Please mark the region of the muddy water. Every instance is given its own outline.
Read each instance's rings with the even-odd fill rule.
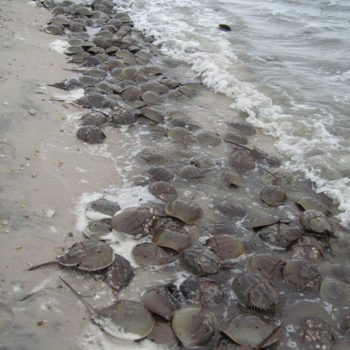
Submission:
[[[136,240],[130,236],[114,231],[107,237],[115,251],[130,260],[136,277],[118,296],[113,296],[111,290],[102,280],[101,275],[91,275],[53,266],[30,272],[24,270],[31,265],[51,260],[72,244],[85,238],[83,234],[89,221],[85,214],[86,204],[103,196],[119,203],[122,209],[144,205],[152,206],[162,212],[162,202],[149,193],[146,172],[151,166],[140,158],[141,150],[148,148],[158,151],[168,159],[167,167],[176,174],[172,183],[176,188],[179,197],[202,207],[203,215],[195,224],[188,227],[192,240],[202,243],[217,233],[229,233],[244,241],[245,254],[233,261],[234,267],[213,277],[227,293],[228,309],[225,314],[227,318],[246,311],[230,288],[233,279],[243,271],[248,271],[247,260],[258,253],[271,253],[285,261],[295,257],[295,249],[285,251],[262,242],[255,231],[248,228],[248,223],[257,216],[278,215],[281,221],[296,223],[300,212],[294,202],[306,194],[334,210],[329,201],[312,193],[309,183],[300,178],[295,179],[262,161],[255,170],[243,174],[246,186],[230,189],[221,182],[220,174],[225,169],[232,169],[226,159],[232,150],[232,144],[222,141],[215,147],[196,143],[184,145],[167,136],[167,130],[140,117],[132,126],[104,127],[105,143],[98,145],[89,145],[78,140],[75,135],[79,127],[78,120],[87,111],[77,106],[77,101],[69,101],[72,94],[64,96],[62,92],[47,85],[80,75],[66,69],[80,67],[66,64],[65,56],[48,47],[56,39],[65,41],[68,37],[53,37],[39,31],[51,15],[47,10],[16,1],[4,2],[2,14],[1,85],[4,92],[1,103],[1,232],[3,238],[1,258],[1,325],[0,347],[6,349],[80,349],[132,349],[139,348],[150,349],[156,346],[147,340],[139,343],[120,342],[105,335],[89,322],[88,313],[72,294],[58,282],[57,276],[62,275],[95,307],[109,305],[117,297],[139,301],[146,288],[172,281],[178,286],[192,274],[183,270],[177,262],[158,268],[146,269],[138,266],[130,252],[137,243],[150,241],[149,237]],[[229,99],[204,88],[186,67],[164,58],[155,47],[142,41],[142,36],[135,32],[140,44],[152,50],[154,64],[161,65],[166,75],[184,83],[195,83],[194,96],[190,98],[181,93],[176,97],[165,98],[156,108],[167,116],[165,127],[172,129],[171,118],[174,112],[184,114],[200,129],[192,131],[194,138],[202,128],[223,135],[230,130],[228,123],[245,121],[245,116],[231,110]],[[270,319],[284,325],[279,349],[303,348],[300,338],[300,320],[305,317],[319,317],[330,324],[333,336],[339,349],[346,347],[346,306],[321,300],[318,292],[298,292],[287,286],[280,279],[275,286],[280,296],[280,305],[274,317],[268,315]],[[326,239],[322,240],[322,254],[310,257],[310,261],[317,264],[325,277],[339,278],[346,270],[333,271],[328,263],[343,263],[342,252],[334,261]],[[202,179],[186,180],[180,176],[180,169],[198,155],[205,156],[214,161],[214,166],[205,171]],[[281,183],[289,200],[279,208],[269,208],[259,198],[261,188],[272,183]],[[279,157],[270,138],[257,133],[248,137],[246,147],[251,149],[255,146],[261,148],[271,156]],[[243,205],[248,213],[243,218],[232,217],[223,206],[224,202]],[[333,227],[337,235],[344,238],[346,234],[334,221]],[[213,342],[203,348],[216,348]]]

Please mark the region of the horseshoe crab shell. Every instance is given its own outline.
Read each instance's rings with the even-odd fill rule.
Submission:
[[[251,151],[245,148],[236,146],[232,146],[232,151],[229,156],[229,162],[234,169],[239,173],[241,174],[249,171],[255,169],[256,163],[255,164],[255,159]]]
[[[215,165],[214,160],[213,162],[211,158],[204,156],[200,156],[202,155],[198,156],[192,157],[190,161],[192,165],[194,165],[197,167],[201,169],[209,169],[214,167]]]
[[[260,349],[265,348],[273,344],[278,341],[277,329],[281,328],[274,324],[267,323],[260,318],[256,316],[252,315],[240,315],[228,321],[224,326],[219,329],[226,335],[236,343],[241,345],[245,347],[256,349]]]
[[[181,304],[180,305],[179,292],[176,286],[171,284],[167,284],[169,285],[160,286],[148,289],[142,296],[141,299],[142,304],[153,313],[160,316],[169,321],[173,318],[174,312],[180,308]]]
[[[275,307],[279,304],[279,297],[276,291],[271,284],[267,282],[264,278],[259,275],[255,273],[247,272],[249,273],[243,273],[238,276],[234,279],[232,284],[232,288],[241,303],[247,307],[262,311],[274,311]]]
[[[196,244],[183,251],[180,255],[180,263],[183,268],[190,271],[194,274],[199,275],[203,275],[216,273],[220,268],[220,261],[218,257],[209,249],[200,245]]]
[[[173,349],[177,347],[178,343],[178,341],[174,334],[174,333],[170,324],[166,322],[160,321],[156,321],[151,333],[148,335],[147,339],[159,345],[164,346],[168,349]]]
[[[104,198],[101,198],[89,203],[86,210],[87,213],[91,210],[104,214],[109,217],[112,217],[115,213],[121,209],[118,203],[117,202],[113,202]]]
[[[259,237],[265,242],[274,246],[286,249],[292,244],[296,241],[302,236],[303,232],[300,228],[287,225],[283,223],[279,223],[266,227],[259,231]]]
[[[282,276],[282,269],[284,265],[284,261],[283,261],[278,257],[274,255],[270,254],[259,254],[253,255],[247,260],[247,265],[253,272],[258,273],[268,280],[281,280]]]
[[[132,254],[137,264],[144,267],[155,266],[161,266],[167,264],[176,260],[178,255],[172,255],[163,249],[151,243],[142,243],[135,246],[132,251]]]
[[[160,181],[171,182],[174,177],[174,174],[169,169],[161,167],[153,167],[147,171],[147,174],[151,176],[153,181]]]
[[[326,217],[322,212],[315,210],[306,210],[299,215],[299,220],[304,229],[315,233],[324,234],[331,233],[331,227]]]
[[[322,245],[321,244],[316,238],[309,236],[302,236],[296,243],[292,245],[293,257],[293,258],[302,259],[313,259],[315,260],[323,258],[324,254]]]
[[[213,132],[205,130],[201,130],[197,135],[197,141],[201,144],[205,145],[216,146],[220,144],[221,140],[220,136],[217,134]]]
[[[156,197],[166,202],[174,200],[177,196],[177,192],[174,186],[171,185],[167,182],[161,181],[157,181],[159,182],[154,182],[150,184],[148,188],[150,193]]]
[[[287,261],[283,269],[283,278],[287,285],[293,287],[299,291],[318,291],[320,288],[321,280],[321,276],[316,266],[312,264],[305,260],[299,260],[295,259],[293,260]]]
[[[229,235],[223,234],[221,235],[216,235],[215,237],[211,238],[206,241],[206,246],[214,252],[219,258],[223,260],[230,259],[234,259],[238,257],[244,253],[244,245],[243,241],[236,239]]]
[[[111,223],[111,219],[103,219],[101,220],[93,221],[89,222],[86,229],[83,233],[87,238],[92,239],[99,239],[106,235],[110,232],[112,231]]]
[[[174,127],[173,129],[169,130],[168,135],[170,137],[176,142],[181,143],[185,145],[190,144],[195,142],[195,139],[191,132],[181,127]]]
[[[204,175],[204,171],[197,167],[192,165],[188,165],[181,168],[180,171],[179,175],[183,178],[187,180],[190,180],[202,178]]]
[[[184,346],[190,348],[194,347],[203,346],[209,343],[213,336],[215,332],[216,323],[215,316],[211,312],[204,309],[198,306],[188,306],[180,309],[175,312],[174,317],[172,321],[172,326],[176,336],[181,342]]]
[[[141,304],[137,302],[128,300],[118,300],[113,304],[111,306],[100,309],[95,309],[81,297],[79,293],[74,289],[64,280],[60,277],[61,280],[76,296],[87,308],[90,314],[91,320],[105,332],[116,338],[124,340],[139,340],[148,336],[154,327],[155,321],[150,312]]]
[[[221,286],[220,286],[215,282],[211,280],[206,278],[190,277],[183,282],[180,287],[180,291],[188,303],[192,303],[194,304],[199,303],[203,307],[211,309],[215,312],[217,308],[223,309],[222,308],[225,304],[225,294]]]
[[[161,247],[168,248],[172,249],[179,253],[186,249],[187,248],[191,245],[191,240],[189,235],[185,232],[177,231],[169,229],[164,229],[164,231],[158,232],[153,235],[153,242],[157,245]]]
[[[124,288],[127,287],[134,275],[133,270],[131,266],[129,261],[123,257],[115,253],[115,258],[113,264],[107,269],[106,279],[108,283],[112,288],[118,292]]]
[[[221,178],[225,185],[229,187],[231,186],[236,187],[241,187],[245,185],[245,182],[243,178],[235,171],[223,171],[221,174]]]
[[[150,233],[152,229],[156,224],[159,218],[153,208],[148,208],[143,207],[139,208],[128,208],[117,214],[113,216],[111,224],[113,229],[118,231],[136,236],[137,235],[146,235]]]
[[[265,186],[260,193],[260,199],[268,205],[274,207],[282,205],[285,201],[286,201],[287,197],[284,190],[280,187],[279,186],[269,185],[270,186]]]
[[[104,140],[106,136],[105,135],[99,128],[91,125],[87,126],[84,126],[78,129],[77,134],[76,133],[77,138],[83,141],[84,142],[91,144],[96,144],[103,143]]]
[[[158,152],[150,148],[146,148],[142,150],[140,154],[140,158],[145,161],[149,164],[154,165],[163,165],[167,163],[168,163],[168,159],[165,156]]]
[[[200,218],[202,214],[202,210],[200,207],[193,204],[187,203],[181,200],[177,199],[174,200],[174,201],[167,204],[165,208],[165,210],[166,214],[172,217],[174,217],[182,221],[187,224],[190,224],[196,221]]]

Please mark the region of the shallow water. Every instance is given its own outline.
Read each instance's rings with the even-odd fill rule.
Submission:
[[[248,119],[265,132],[276,137],[275,145],[284,157],[284,167],[294,172],[301,172],[314,182],[318,191],[324,191],[339,202],[340,217],[344,225],[350,224],[349,151],[350,142],[348,137],[350,130],[349,108],[350,104],[349,86],[350,78],[350,30],[348,14],[350,9],[347,0],[310,2],[281,0],[257,1],[224,0],[218,1],[180,0],[168,1],[136,0],[125,2],[115,1],[119,6],[123,6],[131,14],[137,28],[155,37],[163,53],[178,61],[188,63],[206,85],[232,98],[232,108],[247,113]],[[231,26],[232,32],[221,32],[217,27],[220,22]]]

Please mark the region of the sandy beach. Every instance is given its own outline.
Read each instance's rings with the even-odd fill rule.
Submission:
[[[331,200],[323,194],[314,193],[310,182],[301,178],[293,178],[279,168],[281,154],[273,147],[274,139],[262,133],[246,122],[247,114],[232,110],[230,98],[203,87],[199,76],[190,71],[187,66],[162,55],[158,47],[152,45],[152,39],[133,29],[132,23],[120,11],[114,25],[104,23],[103,15],[81,15],[88,29],[75,32],[72,25],[63,35],[48,35],[47,25],[54,16],[37,1],[0,0],[0,88],[0,229],[1,243],[0,266],[0,349],[18,350],[25,349],[163,349],[174,348],[229,349],[240,348],[223,325],[247,311],[255,317],[264,316],[273,329],[262,338],[264,348],[273,349],[305,349],[305,319],[321,319],[327,323],[327,336],[311,340],[310,350],[322,345],[324,349],[346,349],[348,345],[348,309],[326,290],[328,281],[344,300],[350,300],[350,269],[346,263],[341,267],[350,246],[346,238],[347,232],[333,216],[338,213]],[[139,303],[146,289],[171,283],[181,296],[182,309],[194,304],[215,319],[211,336],[203,343],[186,343],[186,337],[174,326],[175,336],[167,323],[176,345],[150,337],[150,331],[136,342],[119,340],[107,335],[91,322],[87,310],[60,280],[59,275],[68,281],[96,309],[120,300],[131,300]],[[106,237],[97,232],[99,238],[130,262],[134,277],[118,292],[106,283],[105,268],[92,273],[73,268],[54,265],[31,271],[26,270],[34,265],[54,260],[74,244],[92,237],[87,228],[100,224],[107,225]],[[268,307],[246,303],[234,283],[241,275],[254,274],[255,282],[273,290],[268,297],[277,296]],[[183,283],[192,278],[209,281],[217,286],[204,298],[214,303],[207,310],[200,297],[188,296]],[[109,27],[120,46],[102,48],[89,40],[104,26]],[[193,247],[213,254],[206,266],[187,266],[185,252]],[[118,211],[111,215],[88,209],[88,204],[102,197],[119,205]],[[156,243],[167,228],[186,237],[189,243],[174,249],[174,242]],[[107,120],[102,126],[85,125],[80,118],[93,110]],[[71,79],[81,83],[81,87],[68,92],[51,85]],[[227,236],[234,248],[225,256],[216,244]],[[154,217],[139,224],[136,214],[145,207]],[[121,215],[131,208],[135,209],[134,215],[123,227]],[[135,253],[135,246],[143,249],[142,243],[162,251]],[[298,275],[293,264],[297,261],[306,269],[305,276]],[[317,221],[316,230],[310,223],[310,217],[302,218],[309,210]],[[151,174],[164,177],[164,168],[169,172],[169,181],[160,181]],[[77,57],[92,47],[96,49],[95,55]],[[97,1],[95,12],[109,9]],[[215,304],[218,290],[223,293],[222,303]],[[67,63],[68,59],[82,59],[82,64]],[[181,202],[179,212],[173,207],[178,198]],[[149,308],[158,323],[162,317]],[[279,343],[272,337],[281,329]],[[287,278],[286,265],[292,276]],[[166,256],[161,263],[158,254]],[[58,10],[56,17],[64,17]],[[91,120],[97,124],[96,114]],[[138,230],[129,228],[135,224]]]

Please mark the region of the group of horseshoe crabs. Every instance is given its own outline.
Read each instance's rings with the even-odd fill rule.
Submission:
[[[145,175],[147,188],[157,201],[136,207],[122,208],[115,202],[102,197],[88,204],[85,214],[89,222],[83,233],[86,240],[74,244],[53,261],[35,266],[29,270],[50,264],[78,270],[82,273],[99,275],[114,290],[115,302],[105,308],[94,308],[64,279],[59,279],[86,306],[92,321],[112,337],[132,341],[147,339],[166,348],[235,349],[271,349],[286,348],[290,334],[285,323],[286,316],[302,298],[312,298],[323,308],[325,302],[335,304],[342,310],[350,299],[350,269],[339,262],[350,253],[350,245],[347,234],[330,215],[333,210],[318,195],[299,194],[272,169],[279,166],[279,160],[249,145],[249,138],[255,134],[255,128],[247,122],[227,122],[228,131],[222,135],[202,128],[181,112],[164,112],[162,102],[191,98],[198,89],[199,83],[181,83],[166,75],[164,68],[153,63],[152,56],[156,51],[150,40],[133,28],[133,23],[126,13],[118,12],[111,0],[95,0],[89,5],[45,0],[41,3],[55,14],[44,31],[56,35],[69,34],[70,45],[66,53],[72,63],[81,65],[80,77],[51,85],[67,91],[83,87],[85,95],[75,103],[88,110],[81,119],[77,137],[88,144],[103,143],[106,137],[102,127],[133,127],[137,124],[149,126],[174,149],[190,155],[182,162],[151,147],[144,147],[138,155],[138,160],[148,167]],[[345,324],[338,327],[313,315],[301,318],[296,315],[295,340],[300,349],[332,349],[339,340],[339,334],[347,338]],[[138,299],[129,300],[119,296],[129,288],[140,270],[163,271],[177,271],[171,282],[160,281],[142,291]],[[111,236],[127,235],[134,243],[129,259],[114,251]],[[213,197],[212,189],[217,192],[212,203],[199,204],[182,195],[189,189],[193,191],[199,188],[202,196]],[[215,160],[211,149],[225,149],[226,156]],[[99,28],[92,38],[88,33],[88,27]],[[250,200],[240,203],[243,192]],[[196,154],[199,147],[208,153]],[[259,208],[259,214],[254,213],[254,206]]]

